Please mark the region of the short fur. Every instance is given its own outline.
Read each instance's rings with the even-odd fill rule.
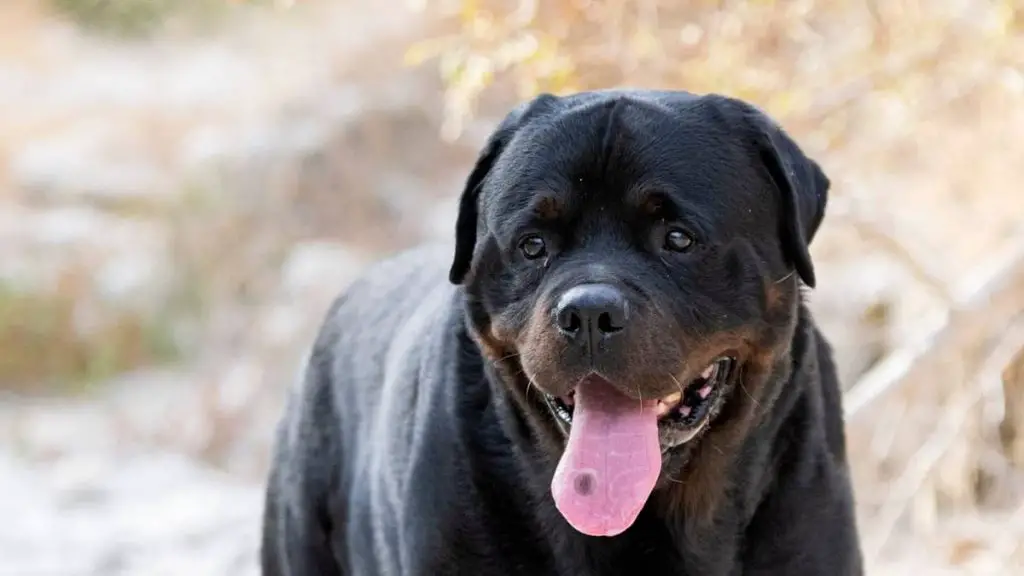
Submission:
[[[384,260],[348,289],[332,307],[313,348],[301,386],[294,393],[280,426],[266,496],[262,564],[265,576],[396,575],[619,575],[630,571],[662,575],[857,575],[863,573],[845,447],[840,392],[830,348],[802,302],[800,281],[813,288],[815,277],[808,246],[823,219],[829,183],[822,171],[767,115],[736,99],[680,92],[608,90],[563,97],[544,95],[515,109],[494,132],[469,176],[460,202],[454,251],[425,246]],[[738,359],[738,378],[702,435],[668,452],[656,491],[631,529],[611,539],[585,536],[571,528],[554,507],[549,483],[566,439],[540,394],[562,395],[594,368],[632,397],[661,398],[724,352]],[[626,335],[590,364],[551,327],[554,300],[572,286],[595,281],[610,283],[628,295],[633,312]],[[696,242],[688,253],[666,253],[658,242],[671,222],[687,227]],[[541,235],[547,251],[542,259],[525,259],[517,245],[525,232]]]

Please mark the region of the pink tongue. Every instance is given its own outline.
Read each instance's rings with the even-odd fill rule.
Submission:
[[[655,401],[638,401],[622,395],[603,379],[592,377],[581,382],[576,391],[573,418],[567,445],[554,474],[551,487],[556,506],[564,517],[576,530],[591,536],[614,536],[626,530],[636,519],[654,487],[660,472],[661,462]]]

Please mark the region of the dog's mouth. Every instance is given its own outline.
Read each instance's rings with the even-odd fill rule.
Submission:
[[[720,409],[736,365],[735,357],[721,356],[708,365],[698,377],[681,386],[679,391],[659,399],[655,406],[658,422],[660,442],[663,451],[676,447],[692,439],[703,429],[710,417]],[[573,421],[576,388],[563,396],[544,395],[547,404],[556,419],[565,425],[571,426]]]
[[[656,485],[663,469],[663,457],[672,449],[688,442],[701,433],[720,408],[726,397],[736,362],[734,358],[722,356],[711,363],[693,380],[679,387],[679,391],[659,399],[639,398],[624,394],[619,387],[597,374],[589,374],[577,383],[572,392],[559,397],[545,395],[547,405],[566,436],[565,445],[552,477],[552,494],[556,506],[566,520],[579,531],[592,536],[613,536],[627,529],[637,517]]]

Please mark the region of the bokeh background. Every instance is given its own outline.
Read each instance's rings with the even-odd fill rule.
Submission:
[[[869,574],[1024,574],[1024,126],[1024,2],[976,0],[422,0],[402,3],[347,0],[3,0],[0,4],[0,532],[0,575],[254,575],[263,479],[272,430],[305,351],[329,302],[368,262],[416,242],[451,237],[455,195],[484,137],[511,105],[538,92],[624,85],[716,91],[748,99],[770,111],[826,169],[834,183],[825,225],[812,247],[821,285],[807,297],[837,352],[846,394],[849,437]]]

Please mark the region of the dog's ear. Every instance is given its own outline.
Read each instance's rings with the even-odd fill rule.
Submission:
[[[455,247],[453,260],[449,272],[449,279],[452,284],[461,284],[471,267],[477,241],[480,191],[487,177],[500,155],[515,134],[532,116],[558,99],[551,95],[543,94],[528,102],[519,105],[508,114],[489,137],[481,151],[465,183],[460,199],[455,228]]]
[[[791,137],[764,113],[749,105],[744,113],[754,129],[759,155],[780,195],[780,214],[779,231],[783,249],[806,286],[813,288],[816,283],[814,268],[809,251],[810,244],[824,216],[830,185],[830,181],[818,164],[806,155]]]

